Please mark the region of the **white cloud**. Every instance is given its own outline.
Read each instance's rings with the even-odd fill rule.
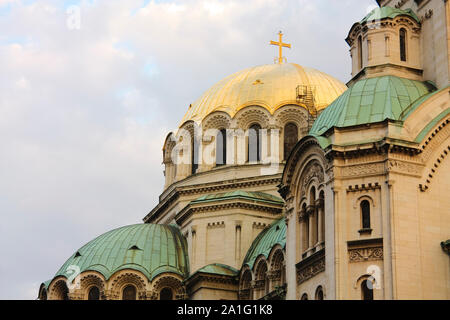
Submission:
[[[196,0],[151,2],[142,9],[142,0],[81,1],[81,30],[69,30],[66,25],[67,13],[59,0],[38,0],[28,5],[23,1],[0,0],[0,5],[12,4],[10,11],[0,13],[0,115],[0,177],[0,211],[4,222],[0,226],[0,275],[1,279],[0,298],[32,298],[40,282],[51,278],[66,258],[87,241],[113,227],[140,222],[156,203],[163,186],[161,147],[166,134],[178,124],[190,104],[217,81],[231,73],[250,66],[272,62],[277,51],[267,43],[275,39],[280,28],[294,48],[286,53],[289,61],[320,69],[346,81],[350,77],[350,60],[344,39],[351,25],[363,17],[372,0],[320,1],[241,0],[213,1]]]

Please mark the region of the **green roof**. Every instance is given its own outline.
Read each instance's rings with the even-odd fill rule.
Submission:
[[[221,275],[230,276],[236,276],[239,272],[238,270],[230,266],[222,264],[215,263],[203,267],[195,272],[194,274],[199,273],[204,273]]]
[[[321,136],[332,127],[336,127],[340,128],[364,124],[374,123],[383,121],[387,119],[405,121],[405,114],[409,114],[411,109],[417,107],[416,101],[425,96],[433,92],[435,88],[431,83],[411,80],[394,76],[383,76],[358,81],[338,98],[322,112],[314,123],[310,131],[310,135],[317,137]],[[323,147],[329,143],[325,136],[318,140]]]
[[[85,245],[72,255],[60,269],[55,276],[64,276],[69,277],[72,273],[67,271],[69,266],[74,265],[80,267],[80,272],[89,271],[95,271],[100,272],[107,280],[117,271],[125,269],[132,269],[142,272],[150,281],[159,274],[166,272],[172,272],[183,276],[187,276],[189,272],[189,268],[187,250],[187,244],[178,227],[174,225],[138,224],[119,228],[101,235]]]
[[[245,199],[260,202],[275,204],[282,204],[284,203],[282,199],[276,196],[269,194],[261,192],[255,192],[238,190],[236,191],[207,195],[201,197],[191,202],[192,204],[209,202],[226,200],[235,199]]]
[[[267,258],[271,251],[273,247],[278,244],[284,249],[286,242],[286,226],[285,219],[281,218],[273,223],[268,227],[266,228],[256,237],[247,253],[242,266],[248,265],[252,269],[257,258],[262,255]]]
[[[383,7],[376,8],[370,12],[367,16],[362,19],[360,23],[362,24],[368,21],[379,20],[385,19],[388,18],[394,19],[396,17],[401,15],[405,15],[409,16],[415,20],[420,24],[420,20],[417,16],[412,9],[408,9],[404,10],[386,6]]]

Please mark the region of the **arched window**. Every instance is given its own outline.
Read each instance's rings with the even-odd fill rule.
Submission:
[[[301,298],[301,300],[308,300],[308,295],[305,293],[304,293]]]
[[[363,67],[363,57],[362,42],[362,38],[360,35],[358,38],[358,63],[359,69],[362,69]]]
[[[261,126],[258,124],[254,124],[249,128],[248,145],[248,160],[250,163],[253,162],[259,162],[261,159],[261,139],[260,135],[261,131]]]
[[[288,157],[295,145],[298,141],[298,126],[293,123],[287,123],[284,129],[284,158],[286,161]]]
[[[360,205],[361,209],[361,213],[362,227],[364,229],[370,229],[370,204],[368,200],[363,200]]]
[[[374,300],[373,293],[373,282],[368,279],[363,281],[362,280],[361,287],[362,300]]]
[[[94,286],[89,289],[88,298],[88,300],[100,300],[100,292],[98,287]]]
[[[122,296],[122,300],[136,300],[136,288],[132,285],[128,285],[123,289]]]
[[[316,290],[315,299],[318,300],[324,300],[324,298],[322,286],[319,286]]]
[[[407,42],[406,44],[407,38],[407,33],[405,29],[403,28],[401,29],[400,30],[400,55],[401,61],[407,61],[407,52],[406,47],[407,49]]]
[[[163,288],[160,293],[160,300],[173,300],[173,293],[171,289],[169,288]]]
[[[245,270],[241,278],[239,297],[240,300],[248,300],[252,299],[252,292],[251,287],[252,275],[250,271],[251,270]]]
[[[58,300],[69,300],[68,292],[69,294],[69,291],[66,282],[62,280],[60,280],[54,285],[55,289],[54,288],[54,293],[51,298],[51,299]]]
[[[316,192],[315,187],[312,187],[310,190],[310,205],[314,205],[315,204],[316,196]]]
[[[226,164],[227,154],[227,148],[226,131],[227,130],[223,129],[218,132],[218,133],[216,137],[216,165],[219,166],[224,165]]]

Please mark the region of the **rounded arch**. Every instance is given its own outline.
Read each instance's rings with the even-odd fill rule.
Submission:
[[[137,299],[141,300],[146,299],[146,291],[148,285],[148,281],[146,277],[141,273],[137,271],[133,270],[120,270],[113,275],[109,280],[109,284],[111,294],[111,298],[117,300],[122,299],[123,289],[129,285],[133,285],[136,289],[136,293]]]
[[[38,298],[40,300],[47,300],[48,298],[47,288],[46,288],[45,284],[41,284],[39,289]]]
[[[69,290],[67,285],[67,281],[65,277],[60,277],[53,280],[49,287],[49,292],[48,299],[51,300],[69,300]]]
[[[242,269],[239,281],[239,293],[238,295],[240,300],[251,300],[252,298],[252,290],[251,286],[253,279],[253,275],[251,271],[248,266],[246,266]]]
[[[237,112],[233,119],[236,124],[238,129],[248,130],[252,124],[257,123],[263,128],[267,128],[269,126],[270,120],[272,117],[268,110],[260,106],[256,105],[252,105],[244,107]]]
[[[285,256],[285,252],[281,246],[282,245],[277,245],[272,248],[268,258],[269,263],[270,285],[272,291],[275,287],[282,286],[286,281],[286,273]]]
[[[83,272],[81,275],[80,283],[83,294],[85,300],[91,300],[89,299],[90,293],[90,289],[94,287],[98,288],[98,299],[102,299],[105,295],[105,286],[106,282],[104,276],[101,274],[97,272],[91,271],[86,271],[88,272]]]
[[[202,130],[205,131],[209,129],[215,129],[219,130],[224,129],[229,129],[231,125],[232,121],[232,120],[229,114],[223,111],[214,111],[203,119],[202,124]]]
[[[161,292],[165,289],[170,289],[171,291],[171,295],[172,299],[182,300],[186,298],[186,293],[185,288],[183,284],[183,278],[176,274],[169,273],[165,273],[160,275],[153,280],[152,293],[152,299],[155,300],[161,299],[161,293],[163,293],[163,297],[166,298],[169,296],[167,290],[165,292]]]

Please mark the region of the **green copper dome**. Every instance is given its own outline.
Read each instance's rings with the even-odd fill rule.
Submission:
[[[189,271],[187,248],[187,244],[179,229],[173,225],[137,224],[119,228],[101,235],[82,247],[68,259],[55,276],[64,276],[69,277],[72,273],[67,271],[70,265],[74,265],[80,267],[80,272],[89,271],[96,271],[100,273],[108,280],[116,271],[126,269],[132,269],[142,272],[150,281],[159,274],[166,272],[172,272],[180,275],[184,277],[188,275]]]
[[[398,16],[403,15],[409,16],[415,20],[420,24],[420,20],[417,16],[412,9],[408,9],[404,10],[391,7],[387,6],[385,6],[383,7],[376,8],[369,13],[360,23],[362,24],[369,21],[378,20],[389,18],[393,19]]]
[[[284,249],[286,242],[286,226],[285,219],[281,218],[273,223],[265,229],[256,237],[247,253],[242,266],[247,265],[251,268],[253,268],[254,263],[259,256],[264,255],[267,259],[273,247],[278,244]]]
[[[332,127],[336,127],[340,128],[379,122],[389,119],[395,121],[399,120],[404,121],[404,116],[410,112],[416,101],[433,92],[436,88],[430,83],[411,80],[394,76],[383,76],[358,81],[338,98],[322,112],[314,123],[309,134],[318,138],[323,148],[329,143],[325,137],[320,137]]]

